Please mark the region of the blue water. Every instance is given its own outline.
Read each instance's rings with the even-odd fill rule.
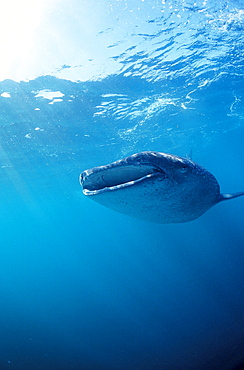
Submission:
[[[244,351],[244,296],[243,291],[244,267],[244,197],[219,204],[195,221],[183,224],[157,225],[126,217],[91,201],[82,194],[78,179],[80,173],[87,168],[106,164],[142,150],[153,150],[185,156],[189,155],[216,176],[223,192],[244,191],[243,151],[244,125],[244,1],[139,0],[61,1],[45,3],[45,7],[34,12],[15,29],[13,25],[28,12],[21,14],[5,29],[4,38],[13,30],[13,36],[9,42],[0,41],[4,47],[11,46],[5,54],[7,68],[1,66],[0,97],[0,180],[1,184],[0,243],[0,369],[27,370],[37,369],[64,370],[72,369],[97,370],[191,370],[240,369]],[[23,37],[17,38],[22,29],[35,15],[42,16],[30,25]]]

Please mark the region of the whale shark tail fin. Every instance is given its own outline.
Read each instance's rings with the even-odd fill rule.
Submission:
[[[237,197],[244,196],[244,192],[239,192],[230,194],[228,193],[220,194],[220,197],[219,202],[222,201],[232,199]]]

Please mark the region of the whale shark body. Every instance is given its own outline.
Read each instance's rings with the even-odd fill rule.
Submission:
[[[221,194],[219,185],[215,177],[203,167],[189,159],[169,154],[159,152],[147,151],[138,153],[104,166],[95,167],[84,171],[80,176],[80,183],[83,189],[83,194],[95,201],[118,212],[147,221],[158,223],[181,223],[191,221],[199,217],[210,208],[221,201],[230,199],[244,195],[244,192],[229,194]]]

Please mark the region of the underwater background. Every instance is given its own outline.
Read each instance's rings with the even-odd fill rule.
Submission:
[[[133,219],[96,204],[84,196],[78,180],[80,172],[88,168],[106,164],[137,152],[152,150],[190,157],[216,176],[224,193],[244,191],[243,155],[244,151],[244,1],[240,0],[164,0],[81,0],[19,1],[10,0],[1,8],[0,37],[1,52],[0,71],[0,184],[1,188],[0,237],[0,369],[63,369],[172,370],[241,369],[244,351],[244,197],[219,204],[195,221],[183,224],[158,225]]]

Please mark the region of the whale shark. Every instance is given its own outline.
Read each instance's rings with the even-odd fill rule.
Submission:
[[[82,172],[79,178],[80,183],[83,189],[83,194],[93,200],[117,212],[147,221],[164,224],[171,223],[182,223],[194,220],[198,218],[217,203],[244,195],[244,192],[225,194],[220,194],[220,187],[215,177],[203,167],[189,159],[175,155],[152,151],[144,151],[127,157],[109,164],[88,169]]]

